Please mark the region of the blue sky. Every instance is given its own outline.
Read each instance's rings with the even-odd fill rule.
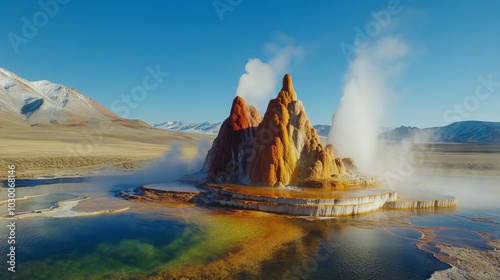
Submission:
[[[50,16],[37,1],[4,1],[0,13],[0,66],[30,80],[48,80],[75,88],[111,109],[113,102],[123,105],[122,96],[129,95],[134,88],[142,85],[148,66],[169,73],[158,85],[147,91],[147,97],[129,106],[128,118],[138,118],[150,123],[174,120],[219,122],[226,118],[240,78],[249,59],[258,58],[266,64],[274,55],[266,46],[272,43],[282,48],[289,46],[300,49],[301,54],[290,58],[278,75],[291,74],[298,97],[302,100],[312,124],[329,124],[342,96],[344,80],[349,64],[340,47],[342,43],[354,45],[356,29],[363,30],[375,20],[371,13],[389,9],[388,5],[396,5],[401,11],[392,15],[389,23],[368,39],[368,46],[387,36],[396,36],[410,48],[403,67],[387,79],[393,91],[386,106],[382,126],[408,125],[421,127],[440,126],[458,120],[476,120],[499,121],[500,83],[500,1],[398,1],[317,1],[313,2],[297,1],[219,0],[216,5],[230,9],[218,14],[213,1],[66,1]],[[28,37],[23,35],[23,16],[31,23],[38,20],[39,29]],[[493,79],[493,86],[483,87],[478,99],[474,91],[483,84],[477,78]],[[22,37],[25,41],[11,44],[13,34]],[[57,3],[52,0],[42,0],[43,3]],[[41,13],[47,14],[46,21]]]

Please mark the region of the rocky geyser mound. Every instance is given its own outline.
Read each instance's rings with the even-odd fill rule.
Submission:
[[[209,180],[218,182],[249,183],[253,185],[274,186],[299,185],[302,180],[322,180],[334,178],[346,174],[346,170],[341,160],[334,157],[332,145],[324,147],[321,143],[318,134],[311,124],[305,112],[302,102],[297,99],[290,75],[286,74],[283,80],[283,86],[277,97],[270,101],[263,119],[254,107],[248,107],[242,97],[236,97],[233,102],[230,115],[224,122],[206,158],[203,171],[208,173]]]
[[[253,106],[247,106],[243,98],[236,96],[233,101],[230,116],[224,121],[214,142],[206,157],[202,171],[208,173],[209,180],[213,181],[242,182],[246,182],[246,173],[248,160],[251,155],[251,150],[253,146],[256,127],[261,121],[261,116],[257,109]]]

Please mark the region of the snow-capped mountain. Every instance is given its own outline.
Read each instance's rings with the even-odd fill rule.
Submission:
[[[331,125],[314,125],[313,128],[315,128],[319,136],[326,137],[328,137],[329,132],[331,128]]]
[[[416,127],[407,127],[403,126],[384,133],[380,136],[384,139],[394,141],[400,141],[406,139],[414,139],[431,142],[444,142],[467,143],[500,143],[500,122],[467,121],[463,121],[461,122],[456,122],[443,127],[436,127],[420,129]]]
[[[211,123],[207,122],[201,123],[196,123],[181,121],[167,121],[167,122],[159,124],[152,125],[156,128],[177,131],[182,131],[198,133],[217,135],[223,122],[215,123]],[[330,126],[324,125],[318,125],[314,126],[320,135],[327,137],[329,132]]]
[[[91,98],[72,88],[69,88],[59,84],[52,83],[46,80],[30,82],[5,69],[0,68],[0,112],[2,116],[7,116],[12,119],[16,119],[21,121],[30,125],[39,124],[55,123],[78,124],[83,124],[90,121],[110,120],[123,122],[123,119]]]
[[[207,122],[201,123],[195,123],[180,121],[168,121],[162,124],[158,124],[152,125],[156,128],[177,131],[191,132],[209,134],[217,135],[218,132],[222,123],[221,122],[212,124]]]
[[[216,123],[210,123],[206,122],[202,123],[196,123],[181,121],[167,121],[167,122],[159,124],[152,125],[156,128],[177,131],[184,131],[198,133],[210,134],[217,135],[222,124],[222,122]],[[329,132],[331,127],[330,125],[315,125],[313,126],[321,137],[328,137]],[[390,130],[390,128],[382,128],[380,133]]]
[[[442,127],[422,128],[401,126],[397,128],[388,128],[384,127],[380,129],[380,138],[392,141],[399,141],[407,139],[411,139],[420,142],[445,142],[468,143],[500,143],[500,122],[464,121],[451,124],[447,126]],[[178,131],[183,131],[208,134],[217,135],[222,123],[195,123],[180,121],[169,121],[164,123],[153,125],[157,128]],[[328,137],[331,125],[314,125],[313,127],[317,130],[318,134],[323,137]]]
[[[328,137],[331,127],[331,125],[315,125],[312,127],[314,127],[319,135],[323,137]],[[386,127],[382,127],[381,129],[380,127],[379,133],[381,134],[385,132],[394,129],[392,128]]]

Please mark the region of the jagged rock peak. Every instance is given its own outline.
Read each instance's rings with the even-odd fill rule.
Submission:
[[[345,169],[340,159],[336,159],[332,153],[333,147],[324,148],[317,133],[310,123],[301,101],[297,100],[290,75],[286,74],[283,80],[283,87],[276,99],[271,100],[262,121],[256,129],[252,153],[247,166],[247,175],[250,183],[255,185],[274,186],[296,185],[306,179],[326,179],[345,173]]]
[[[229,122],[231,126],[233,131],[236,131],[250,127],[256,127],[261,120],[260,112],[252,105],[248,106],[243,98],[239,96],[236,96],[233,101],[229,118]]]
[[[292,80],[290,75],[288,74],[286,74],[283,79],[282,87],[281,91],[289,91],[293,92],[294,91],[293,86]]]
[[[286,103],[297,100],[296,92],[294,90],[292,80],[290,75],[286,74],[283,79],[282,86],[282,88],[277,98],[284,99],[287,101]]]
[[[246,177],[245,171],[246,169],[248,158],[251,154],[251,149],[253,145],[255,130],[262,118],[258,110],[253,106],[248,106],[242,97],[236,96],[233,101],[229,116],[223,123],[215,140],[207,155],[202,171],[207,172],[209,181],[232,182],[244,181]]]

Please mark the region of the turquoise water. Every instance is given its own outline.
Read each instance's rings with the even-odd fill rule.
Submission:
[[[11,277],[15,279],[67,279],[81,277],[85,279],[94,275],[104,276],[108,274],[150,271],[174,258],[177,250],[165,248],[166,245],[187,233],[185,225],[172,220],[151,218],[148,214],[126,214],[73,218],[42,218],[22,220],[17,221],[16,247],[17,271],[14,275],[8,272],[2,271],[0,278]],[[2,253],[0,260],[4,264],[6,255]],[[196,234],[196,229],[192,228],[192,233]],[[5,235],[5,230],[1,229],[1,234]]]

